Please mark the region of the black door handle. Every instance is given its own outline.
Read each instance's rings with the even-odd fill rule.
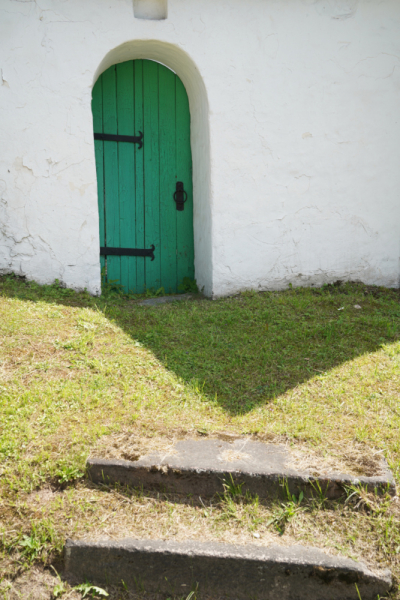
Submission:
[[[187,193],[184,189],[184,187],[183,182],[177,182],[176,185],[176,190],[173,195],[174,200],[176,204],[176,207],[177,211],[183,211],[184,209],[184,203],[186,202],[187,198]]]

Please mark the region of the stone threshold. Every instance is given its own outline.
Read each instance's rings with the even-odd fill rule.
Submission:
[[[190,294],[176,294],[178,295],[163,296],[159,297],[155,297],[143,300],[137,303],[140,306],[159,306],[168,303],[179,301],[190,300],[193,296]]]

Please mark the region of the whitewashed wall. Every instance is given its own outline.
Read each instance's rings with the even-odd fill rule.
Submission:
[[[400,1],[389,0],[168,0],[168,18],[162,21],[135,19],[132,0],[0,0],[0,269],[43,282],[59,280],[72,287],[98,293],[100,285],[98,222],[90,90],[98,74],[113,62],[142,56],[159,60],[177,71],[187,88],[192,112],[192,142],[194,162],[196,278],[207,294],[217,296],[249,288],[278,289],[289,285],[317,285],[339,279],[358,279],[371,284],[399,286],[400,180]]]

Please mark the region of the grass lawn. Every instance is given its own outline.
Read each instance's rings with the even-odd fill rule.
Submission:
[[[85,460],[97,445],[127,438],[136,440],[169,439],[189,435],[250,434],[258,439],[275,440],[306,449],[310,454],[362,469],[370,457],[385,456],[399,484],[400,470],[400,301],[399,291],[354,284],[333,285],[318,289],[295,289],[282,292],[250,293],[213,301],[202,298],[155,307],[138,307],[137,299],[109,291],[99,299],[54,286],[41,286],[10,276],[0,277],[0,593],[6,598],[30,597],[20,583],[43,566],[58,568],[65,537],[92,535],[208,539],[238,543],[304,543],[363,560],[372,566],[389,567],[397,580],[391,598],[400,599],[400,504],[397,498],[378,498],[361,491],[335,503],[323,500],[261,503],[256,499],[226,496],[205,501],[96,486],[84,480]],[[116,599],[131,597],[123,588],[109,592]],[[59,585],[62,598],[62,585],[54,575],[48,586]],[[82,597],[66,587],[65,597]]]

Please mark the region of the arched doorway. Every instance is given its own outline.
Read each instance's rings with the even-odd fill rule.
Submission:
[[[190,140],[190,117],[187,93],[179,77],[171,70],[155,61],[136,59],[113,65],[101,74],[93,88],[92,100],[99,210],[101,265],[107,280],[120,283],[126,291],[140,293],[147,289],[164,288],[166,292],[177,292],[184,278],[194,279],[193,203],[192,164]]]

